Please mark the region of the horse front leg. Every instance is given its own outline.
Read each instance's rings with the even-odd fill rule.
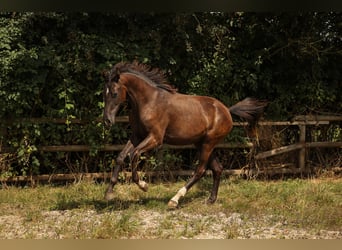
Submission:
[[[113,190],[114,186],[117,184],[118,180],[118,175],[121,169],[124,164],[124,160],[127,156],[128,154],[134,147],[130,139],[128,141],[118,156],[116,160],[116,162],[112,176],[110,180],[110,183],[105,193],[105,198],[106,200],[110,200],[114,199],[115,196]]]
[[[132,154],[130,155],[131,159],[132,173],[132,178],[133,182],[137,184],[139,188],[145,192],[147,192],[148,188],[148,186],[146,182],[140,179],[137,171],[137,167],[139,159],[141,154],[146,152],[162,144],[162,140],[158,139],[159,138],[152,134],[150,134],[135,148],[133,150]]]

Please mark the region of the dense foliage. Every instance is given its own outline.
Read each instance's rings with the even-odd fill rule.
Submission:
[[[94,169],[106,170],[108,156],[97,153],[97,147],[105,143],[123,143],[127,137],[127,124],[121,124],[108,131],[104,130],[101,121],[103,104],[102,99],[103,80],[100,73],[118,62],[135,59],[166,71],[171,83],[184,93],[213,96],[221,100],[228,106],[247,96],[253,96],[272,101],[266,113],[267,119],[287,119],[294,115],[319,112],[342,113],[341,89],[341,15],[337,13],[144,13],[137,14],[128,13],[0,13],[0,85],[1,147],[16,148],[14,156],[1,155],[13,164],[7,164],[6,173],[21,174],[58,171],[67,160],[65,153],[46,153],[42,155],[35,153],[38,145],[86,144],[93,146],[89,156],[98,156],[92,163]],[[66,124],[22,122],[21,118],[66,118]],[[81,170],[88,169],[89,160],[82,155],[70,165],[84,165]],[[87,120],[84,124],[71,124],[71,118]],[[121,115],[127,113],[123,108]]]

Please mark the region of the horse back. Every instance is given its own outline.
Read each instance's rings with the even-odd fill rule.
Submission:
[[[167,117],[168,123],[165,132],[165,141],[171,144],[192,144],[209,136],[214,138],[221,139],[232,129],[232,119],[228,108],[215,98],[204,96],[195,96],[180,94],[173,94],[167,101],[167,107],[165,107],[164,112]]]

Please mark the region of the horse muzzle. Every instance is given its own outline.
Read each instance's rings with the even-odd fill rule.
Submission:
[[[120,106],[119,105],[115,105],[115,106],[111,108],[107,108],[105,107],[103,115],[103,120],[106,127],[109,127],[115,124],[116,119],[116,115],[118,111]]]
[[[115,124],[115,118],[112,119],[108,118],[104,118],[104,125],[108,128],[109,128],[113,125]]]

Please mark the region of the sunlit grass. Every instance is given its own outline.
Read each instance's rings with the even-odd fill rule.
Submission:
[[[218,229],[211,227],[220,223],[219,215],[229,216],[234,213],[239,214],[239,218],[245,223],[262,220],[262,225],[281,223],[292,228],[302,228],[315,231],[323,230],[340,230],[342,226],[342,179],[308,180],[295,179],[283,181],[262,181],[252,180],[248,181],[236,178],[223,179],[220,187],[217,203],[207,206],[206,201],[209,195],[212,182],[211,178],[206,178],[194,186],[180,202],[179,208],[175,210],[168,210],[167,201],[184,185],[184,181],[173,183],[149,184],[149,191],[144,193],[135,184],[118,184],[115,188],[116,198],[110,202],[103,200],[106,184],[82,183],[56,187],[45,185],[32,188],[9,187],[0,190],[0,216],[16,216],[21,223],[28,228],[23,237],[28,238],[39,238],[39,230],[50,230],[54,233],[46,238],[101,238],[105,239],[128,238],[193,238]],[[226,226],[221,225],[225,238],[236,238],[241,235],[241,226],[234,222]],[[0,234],[2,238],[6,235],[7,225],[1,225]],[[149,228],[145,223],[150,223]]]
[[[225,185],[221,188],[221,198],[223,193],[228,195],[221,200],[224,207],[233,212],[237,212],[247,214],[250,216],[271,215],[276,219],[281,219],[294,226],[309,228],[321,228],[340,229],[342,224],[342,180],[336,180],[332,182],[328,180],[316,181],[296,179],[298,180],[277,181],[273,182],[263,181],[242,181],[237,184]]]

